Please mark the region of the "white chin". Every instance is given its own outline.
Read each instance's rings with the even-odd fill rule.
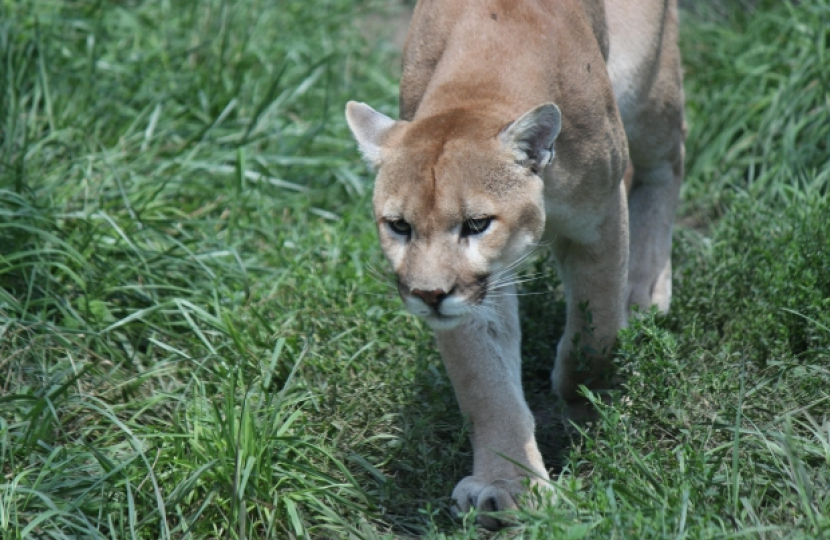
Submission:
[[[430,316],[424,317],[425,321],[436,331],[444,331],[453,329],[460,325],[465,320],[465,315],[447,316],[436,316],[432,315]]]

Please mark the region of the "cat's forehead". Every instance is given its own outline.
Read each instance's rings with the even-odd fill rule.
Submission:
[[[486,182],[481,180],[477,175],[455,170],[453,166],[442,167],[440,162],[420,173],[413,173],[410,169],[400,174],[389,173],[380,175],[375,190],[376,210],[387,216],[397,215],[412,220],[429,218],[434,220],[454,222],[494,211],[497,200],[485,187]]]
[[[413,197],[431,200],[434,205],[440,203],[442,199],[466,199],[484,197],[501,199],[513,196],[529,181],[527,170],[516,165],[496,140],[479,141],[463,138],[443,142],[438,151],[428,145],[400,146],[389,150],[377,178],[376,187],[384,196]]]

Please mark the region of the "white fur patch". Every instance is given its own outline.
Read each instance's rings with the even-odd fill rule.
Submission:
[[[363,103],[349,101],[346,108],[346,116],[347,122],[357,142],[365,161],[372,167],[379,167],[381,160],[381,151],[383,139],[395,124],[394,120]]]
[[[445,299],[440,305],[437,313],[422,300],[413,296],[409,296],[404,299],[404,303],[408,311],[412,314],[422,318],[435,330],[448,330],[456,327],[463,322],[467,315],[471,312],[471,308],[468,302],[464,299],[452,296]]]

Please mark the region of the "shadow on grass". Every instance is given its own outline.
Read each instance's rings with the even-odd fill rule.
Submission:
[[[431,330],[424,326],[414,337],[404,358],[386,360],[396,365],[395,370],[385,369],[384,386],[394,386],[396,397],[388,401],[396,404],[395,411],[386,411],[395,417],[393,423],[400,440],[394,456],[387,456],[387,463],[383,469],[386,481],[378,485],[378,497],[385,521],[390,524],[398,537],[423,535],[427,531],[451,530],[464,525],[454,514],[451,493],[457,482],[471,473],[473,460],[469,431],[460,413],[452,386],[437,349]],[[523,328],[523,384],[526,396],[537,422],[537,438],[547,466],[558,472],[566,461],[574,442],[574,429],[563,420],[561,405],[551,393],[550,376],[557,344],[565,325],[565,306],[555,269],[543,256],[528,266],[522,275],[540,277],[522,285],[520,311]]]
[[[554,365],[557,345],[565,328],[566,318],[566,306],[560,282],[552,262],[547,256],[539,256],[525,273],[539,277],[523,284],[520,290],[520,316],[523,334],[522,341],[522,382],[526,398],[536,420],[536,438],[546,466],[556,473],[562,469],[575,442],[576,431],[564,416],[563,405],[552,393],[550,375]]]
[[[326,407],[327,423],[351,425],[352,436],[342,436],[337,445],[367,456],[383,474],[375,476],[374,482],[355,469],[354,474],[364,477],[361,484],[377,501],[381,519],[396,537],[412,537],[472,526],[454,516],[451,494],[457,482],[472,472],[473,459],[468,427],[461,416],[452,386],[436,347],[432,331],[421,322],[399,311],[391,312],[379,328],[399,328],[392,335],[382,331],[379,338],[389,343],[378,356],[370,355],[336,375],[337,397],[332,396]],[[556,270],[546,257],[539,257],[525,268],[518,278],[539,277],[521,285],[520,317],[523,329],[523,388],[537,423],[536,436],[547,467],[557,473],[567,464],[570,451],[579,443],[578,433],[564,417],[562,404],[551,394],[550,375],[558,343],[565,325],[565,304]],[[376,445],[367,429],[375,433],[388,432],[397,440],[392,444]],[[360,426],[370,414],[374,427]],[[398,299],[389,297],[390,305],[397,305]],[[335,379],[329,379],[329,388],[333,389]]]

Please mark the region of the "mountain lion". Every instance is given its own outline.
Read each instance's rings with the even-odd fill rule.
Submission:
[[[514,508],[528,483],[545,487],[548,476],[534,437],[534,420],[522,392],[516,268],[539,246],[549,246],[563,282],[568,321],[559,343],[552,373],[553,390],[565,401],[579,400],[578,384],[603,389],[616,334],[626,324],[632,305],[668,311],[671,295],[671,250],[673,221],[682,179],[685,132],[676,0],[457,0],[421,0],[415,9],[403,56],[399,122],[361,103],[348,102],[345,116],[365,159],[378,170],[372,204],[382,248],[397,277],[397,288],[408,310],[431,325],[463,414],[472,422],[473,474],[459,481],[452,494],[461,512],[473,507],[486,511]],[[483,525],[498,526],[498,521],[480,515]]]

